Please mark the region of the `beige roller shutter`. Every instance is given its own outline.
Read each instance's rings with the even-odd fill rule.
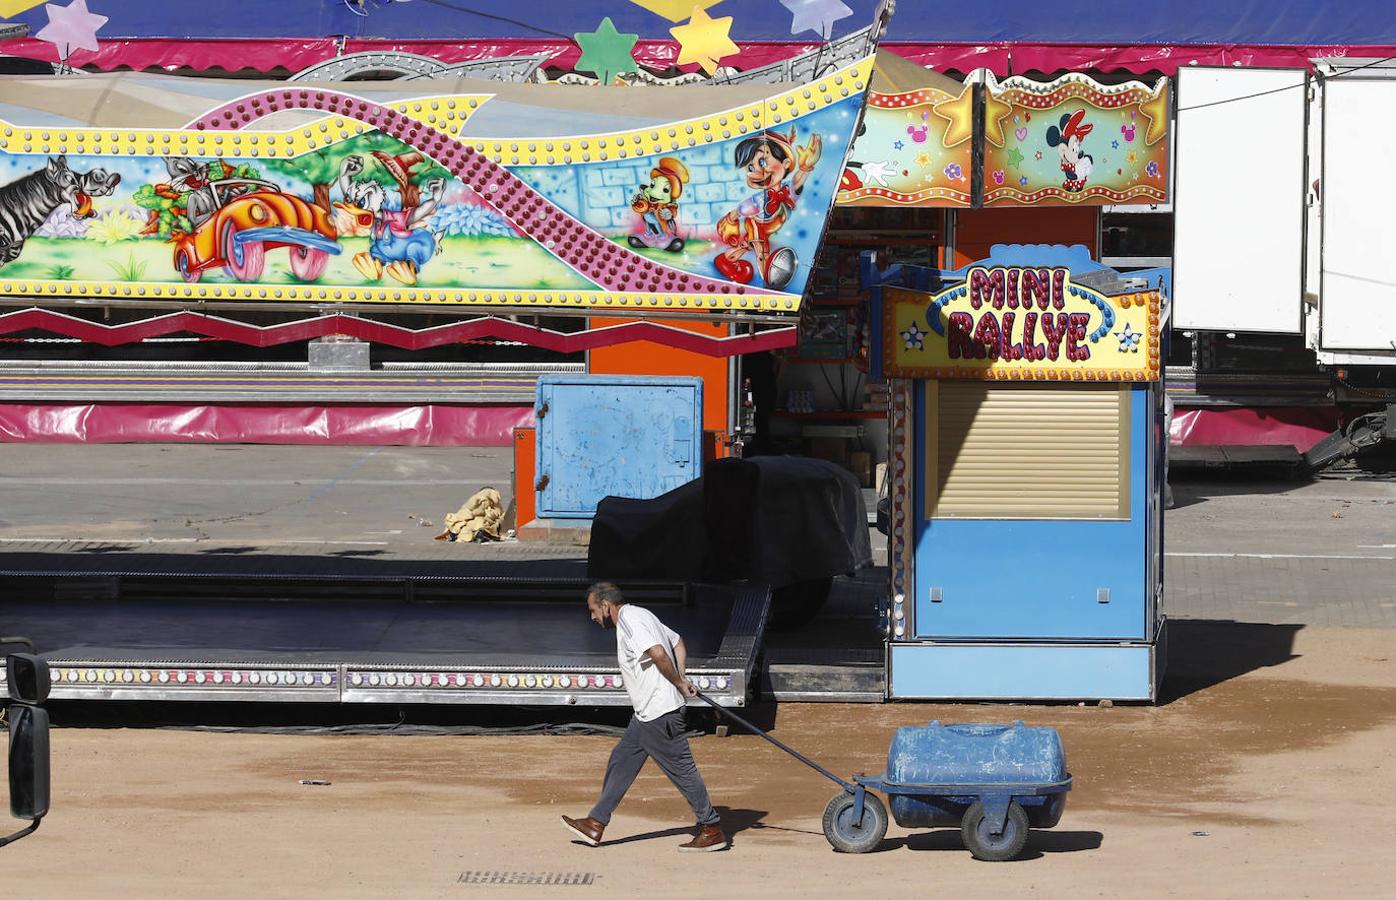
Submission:
[[[993,384],[978,382],[927,382],[925,506],[932,518],[1045,519],[1129,519],[1129,392],[1125,385]]]

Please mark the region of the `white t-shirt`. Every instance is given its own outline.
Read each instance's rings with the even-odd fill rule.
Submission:
[[[650,611],[631,604],[623,604],[617,616],[617,642],[619,667],[637,719],[646,722],[651,721],[684,705],[684,699],[676,687],[666,679],[647,654],[648,649],[657,645],[662,646],[675,664],[674,648],[680,636],[667,627]]]

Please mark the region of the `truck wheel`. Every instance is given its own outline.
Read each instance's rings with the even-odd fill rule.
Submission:
[[[866,792],[862,822],[853,822],[854,796],[846,791],[838,794],[827,805],[823,815],[822,825],[825,836],[835,850],[847,853],[866,853],[876,848],[884,838],[888,825],[888,813],[882,801],[872,792]]]
[[[315,281],[323,274],[329,262],[330,254],[326,251],[304,246],[294,246],[289,249],[290,259],[290,268],[297,279],[307,282]]]
[[[200,281],[202,272],[193,268],[187,250],[180,250],[176,256],[176,266],[183,280],[187,283],[192,284]]]
[[[234,223],[228,222],[223,229],[221,245],[227,274],[242,282],[256,281],[262,274],[265,260],[265,247],[261,241],[248,241],[240,242],[235,239],[239,229]]]
[[[977,801],[965,812],[961,824],[961,831],[964,844],[975,858],[986,861],[1005,861],[1017,857],[1025,846],[1029,831],[1029,825],[1026,813],[1015,800],[1009,804],[1003,832],[997,835],[990,833],[983,804]]]

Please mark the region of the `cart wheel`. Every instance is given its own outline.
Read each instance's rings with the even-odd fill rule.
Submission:
[[[847,853],[866,853],[877,847],[885,835],[888,825],[888,815],[885,806],[877,796],[870,792],[865,793],[864,812],[861,823],[852,822],[855,798],[851,793],[841,792],[828,803],[824,812],[822,824],[825,836],[835,850]]]
[[[1005,861],[1017,857],[1025,846],[1029,831],[1029,825],[1026,813],[1016,801],[1010,801],[1002,834],[991,834],[985,819],[985,811],[982,802],[975,802],[964,815],[961,824],[962,837],[965,845],[975,858],[987,861]]]

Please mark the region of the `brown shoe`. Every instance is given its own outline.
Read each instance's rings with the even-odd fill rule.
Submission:
[[[724,850],[730,846],[730,841],[720,827],[716,825],[701,826],[697,834],[691,841],[678,846],[679,852],[708,852]]]
[[[599,846],[601,841],[605,825],[589,817],[576,819],[564,815],[560,817],[565,827],[581,840],[591,846]]]

